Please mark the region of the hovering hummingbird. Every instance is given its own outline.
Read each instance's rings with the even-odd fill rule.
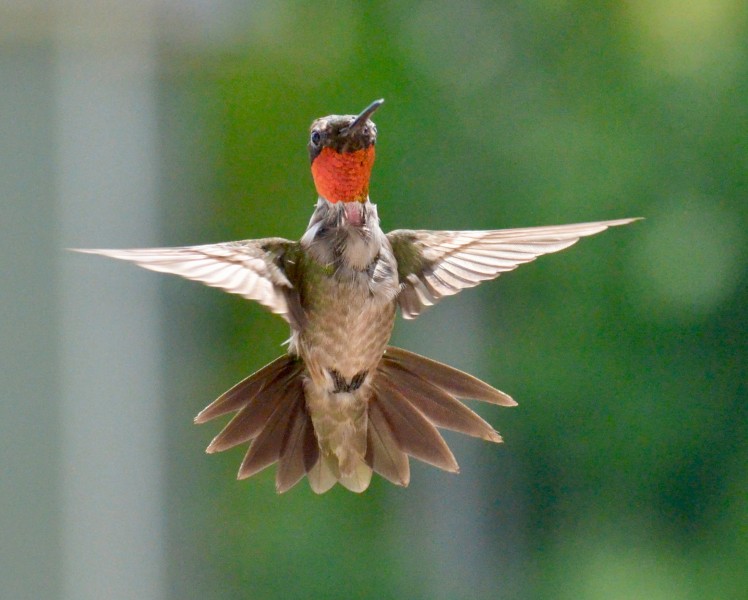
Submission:
[[[544,254],[560,251],[584,237],[636,220],[626,219],[556,226],[480,231],[396,230],[386,234],[381,230],[376,206],[369,199],[369,179],[374,161],[377,129],[369,117],[384,103],[380,98],[357,115],[333,115],[317,119],[311,125],[308,148],[318,200],[307,229],[299,241],[271,238],[186,247],[121,250],[83,250],[133,262],[150,270],[176,274],[256,301],[287,321],[291,330],[288,352],[234,386],[195,416],[198,424],[229,413],[237,413],[206,449],[210,454],[250,442],[237,476],[245,479],[278,461],[276,488],[279,493],[288,490],[306,474],[314,491],[322,494],[338,482],[356,493],[368,488],[373,470],[396,485],[407,486],[410,480],[409,455],[449,472],[458,472],[458,464],[436,427],[445,428],[497,443],[503,441],[498,432],[457,398],[475,399],[503,406],[517,405],[510,396],[464,372],[388,344],[398,306],[404,318],[412,319],[442,298],[494,278]]]

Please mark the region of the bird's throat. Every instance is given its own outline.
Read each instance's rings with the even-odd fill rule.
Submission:
[[[314,160],[311,166],[314,182],[319,196],[332,203],[343,202],[365,202],[368,196],[370,175],[374,161],[375,154],[374,145],[352,152],[345,152],[341,153],[329,147],[325,147]]]

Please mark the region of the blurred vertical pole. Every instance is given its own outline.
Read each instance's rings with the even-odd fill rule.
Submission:
[[[60,281],[61,323],[60,359],[62,383],[62,505],[63,597],[73,599],[156,599],[165,597],[163,489],[158,344],[158,303],[155,278],[96,256],[63,255]],[[111,247],[154,243],[156,227],[156,176],[157,162],[154,6],[147,0],[82,2],[59,0],[55,17],[56,171],[61,245]]]
[[[53,151],[49,143],[53,131],[51,74],[52,54],[35,17],[24,0],[0,4],[0,296],[0,508],[0,597],[18,599],[55,598],[61,579],[59,549],[59,399],[55,393],[58,377],[54,340],[58,322],[55,303],[55,269]]]

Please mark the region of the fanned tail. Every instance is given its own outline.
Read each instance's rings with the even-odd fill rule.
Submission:
[[[435,427],[445,428],[498,443],[502,441],[501,436],[485,421],[461,402],[457,398],[471,398],[505,406],[515,406],[516,402],[511,397],[468,374],[454,368],[399,348],[388,347],[379,365],[373,385],[374,392],[369,405],[369,425],[366,461],[373,470],[393,483],[403,486],[409,485],[409,470],[408,455],[450,472],[457,472],[459,468],[451,452]]]
[[[505,406],[516,404],[509,396],[472,376],[457,369],[398,348],[387,347],[371,382],[371,396],[368,401],[368,420],[364,461],[343,474],[335,457],[321,452],[307,405],[304,386],[306,371],[303,362],[297,356],[285,355],[268,364],[227,391],[197,415],[194,422],[201,423],[232,412],[237,413],[207,447],[209,453],[226,450],[246,442],[250,443],[238,473],[238,479],[248,478],[278,461],[276,488],[279,493],[285,492],[307,475],[311,488],[317,493],[326,493],[337,481],[354,492],[362,492],[369,486],[372,470],[399,486],[407,486],[410,480],[409,455],[448,472],[459,472],[456,460],[436,427],[445,428],[497,443],[503,440],[493,427],[457,399],[470,398]]]
[[[310,418],[305,405],[303,386],[304,365],[297,357],[286,355],[277,359],[234,386],[198,414],[195,419],[195,423],[202,423],[231,412],[237,413],[208,446],[207,452],[212,453],[229,449],[248,441],[252,442],[239,469],[238,478],[243,479],[251,476],[274,463],[279,462],[276,477],[276,489],[280,493],[288,490],[306,474],[311,473],[319,461],[319,449]]]

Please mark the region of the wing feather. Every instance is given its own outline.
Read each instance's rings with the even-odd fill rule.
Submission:
[[[77,252],[96,254],[132,262],[152,271],[174,274],[254,300],[280,316],[293,325],[298,325],[302,316],[298,302],[298,296],[286,270],[288,256],[300,252],[298,243],[280,238],[261,239],[197,246],[116,250],[104,249],[82,249]]]
[[[457,294],[460,290],[476,286],[483,281],[497,278],[501,273],[508,272],[545,254],[557,252],[571,246],[581,238],[601,232],[610,227],[628,224],[638,219],[621,219],[568,225],[482,231],[451,231],[397,230],[387,234],[398,264],[398,272],[402,287],[399,299],[400,308],[405,318],[415,318],[428,306],[435,304],[442,297]]]

